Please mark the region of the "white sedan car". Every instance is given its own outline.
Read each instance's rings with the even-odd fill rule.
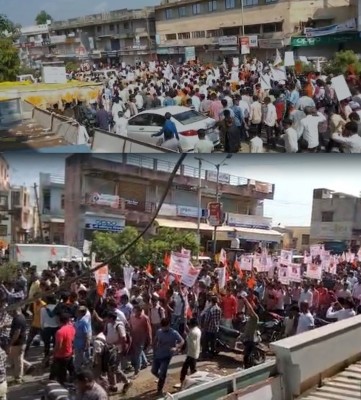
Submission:
[[[165,115],[168,111],[172,116],[171,120],[175,123],[180,141],[180,146],[183,152],[189,152],[194,150],[194,146],[199,141],[197,131],[200,129],[206,129],[206,138],[212,141],[215,146],[219,144],[219,132],[215,125],[215,120],[205,116],[198,112],[187,107],[179,106],[169,106],[156,109],[146,110],[130,118],[128,122],[127,134],[129,138],[136,139],[143,142],[156,145],[163,136],[152,137],[153,134],[160,132],[164,125],[165,121]]]

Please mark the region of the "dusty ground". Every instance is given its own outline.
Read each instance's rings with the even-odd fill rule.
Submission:
[[[38,400],[41,398],[44,382],[48,376],[48,372],[43,370],[41,366],[42,357],[40,348],[33,348],[30,352],[29,361],[34,363],[35,368],[31,375],[25,375],[25,382],[21,385],[10,385],[8,397],[9,400]],[[142,370],[138,378],[133,383],[133,385],[125,397],[118,393],[110,398],[115,400],[125,398],[129,400],[155,400],[160,398],[156,396],[156,382],[154,377],[150,371],[150,366],[146,369]],[[242,356],[231,353],[227,354],[220,353],[214,360],[208,361],[199,361],[197,370],[211,372],[220,375],[225,376],[234,372],[241,366]],[[178,390],[173,386],[179,382],[179,375],[181,367],[185,357],[184,355],[174,356],[170,367],[165,389],[166,392],[174,393]],[[7,379],[11,382],[11,374]]]

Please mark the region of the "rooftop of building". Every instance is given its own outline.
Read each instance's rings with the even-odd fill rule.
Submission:
[[[141,9],[125,9],[115,10],[103,13],[100,13],[83,16],[78,17],[60,21],[53,21],[50,27],[51,30],[71,27],[76,26],[95,25],[100,23],[127,20],[139,19],[146,18],[150,16],[154,13],[154,7],[146,7]]]

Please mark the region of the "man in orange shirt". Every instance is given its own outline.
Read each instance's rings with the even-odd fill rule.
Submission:
[[[229,328],[233,328],[233,324],[232,322],[235,317],[237,313],[237,301],[235,297],[228,288],[225,295],[222,299],[221,303],[222,317],[221,324]]]

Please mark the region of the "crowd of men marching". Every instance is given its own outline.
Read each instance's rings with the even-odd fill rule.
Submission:
[[[33,365],[26,360],[32,346],[42,344],[43,359],[42,368],[50,368],[49,380],[54,380],[63,385],[75,383],[79,400],[104,400],[112,393],[126,393],[137,379],[141,370],[151,365],[151,372],[157,379],[157,394],[163,395],[168,370],[173,356],[184,353],[185,357],[179,376],[180,384],[184,383],[188,373],[197,372],[197,360],[214,358],[218,355],[217,336],[221,326],[231,329],[241,329],[244,346],[243,363],[245,368],[252,366],[250,358],[259,321],[277,317],[283,321],[279,338],[305,332],[318,326],[315,319],[331,321],[344,319],[356,315],[361,297],[361,275],[357,257],[332,256],[332,263],[320,254],[305,261],[321,268],[320,279],[316,280],[307,272],[318,269],[301,264],[297,266],[276,258],[266,273],[255,267],[248,271],[242,270],[242,261],[220,263],[218,267],[210,263],[203,264],[196,283],[188,288],[178,276],[169,273],[168,261],[162,267],[133,268],[131,283],[123,276],[112,276],[107,284],[93,279],[76,279],[81,270],[74,264],[51,265],[39,275],[33,265],[19,270],[15,279],[1,285],[1,299],[0,400],[6,399],[7,387],[7,366],[11,367],[16,384],[22,383],[25,374],[31,373]],[[287,268],[299,269],[299,279],[289,278],[286,283],[282,269]],[[34,299],[24,304],[23,299]],[[251,257],[259,257],[257,252]]]
[[[214,119],[220,132],[221,149],[229,153],[239,152],[243,143],[248,143],[250,153],[261,153],[267,150],[283,150],[290,153],[327,151],[326,152],[361,153],[361,106],[360,81],[351,68],[346,77],[351,96],[338,101],[332,76],[317,71],[307,74],[277,65],[250,59],[240,66],[228,66],[226,62],[217,67],[195,63],[189,63],[182,65],[173,65],[165,63],[140,63],[135,66],[120,66],[112,71],[110,78],[104,78],[104,87],[98,99],[88,107],[84,105],[74,108],[69,104],[64,105],[64,111],[56,110],[83,123],[86,118],[92,118],[97,127],[123,135],[127,135],[128,120],[142,111],[162,107],[177,105],[186,106]],[[175,128],[163,131],[163,142],[179,138]],[[200,132],[200,145],[196,152],[214,152],[213,146],[204,146],[204,133]],[[100,79],[92,76],[90,66],[89,79]]]

